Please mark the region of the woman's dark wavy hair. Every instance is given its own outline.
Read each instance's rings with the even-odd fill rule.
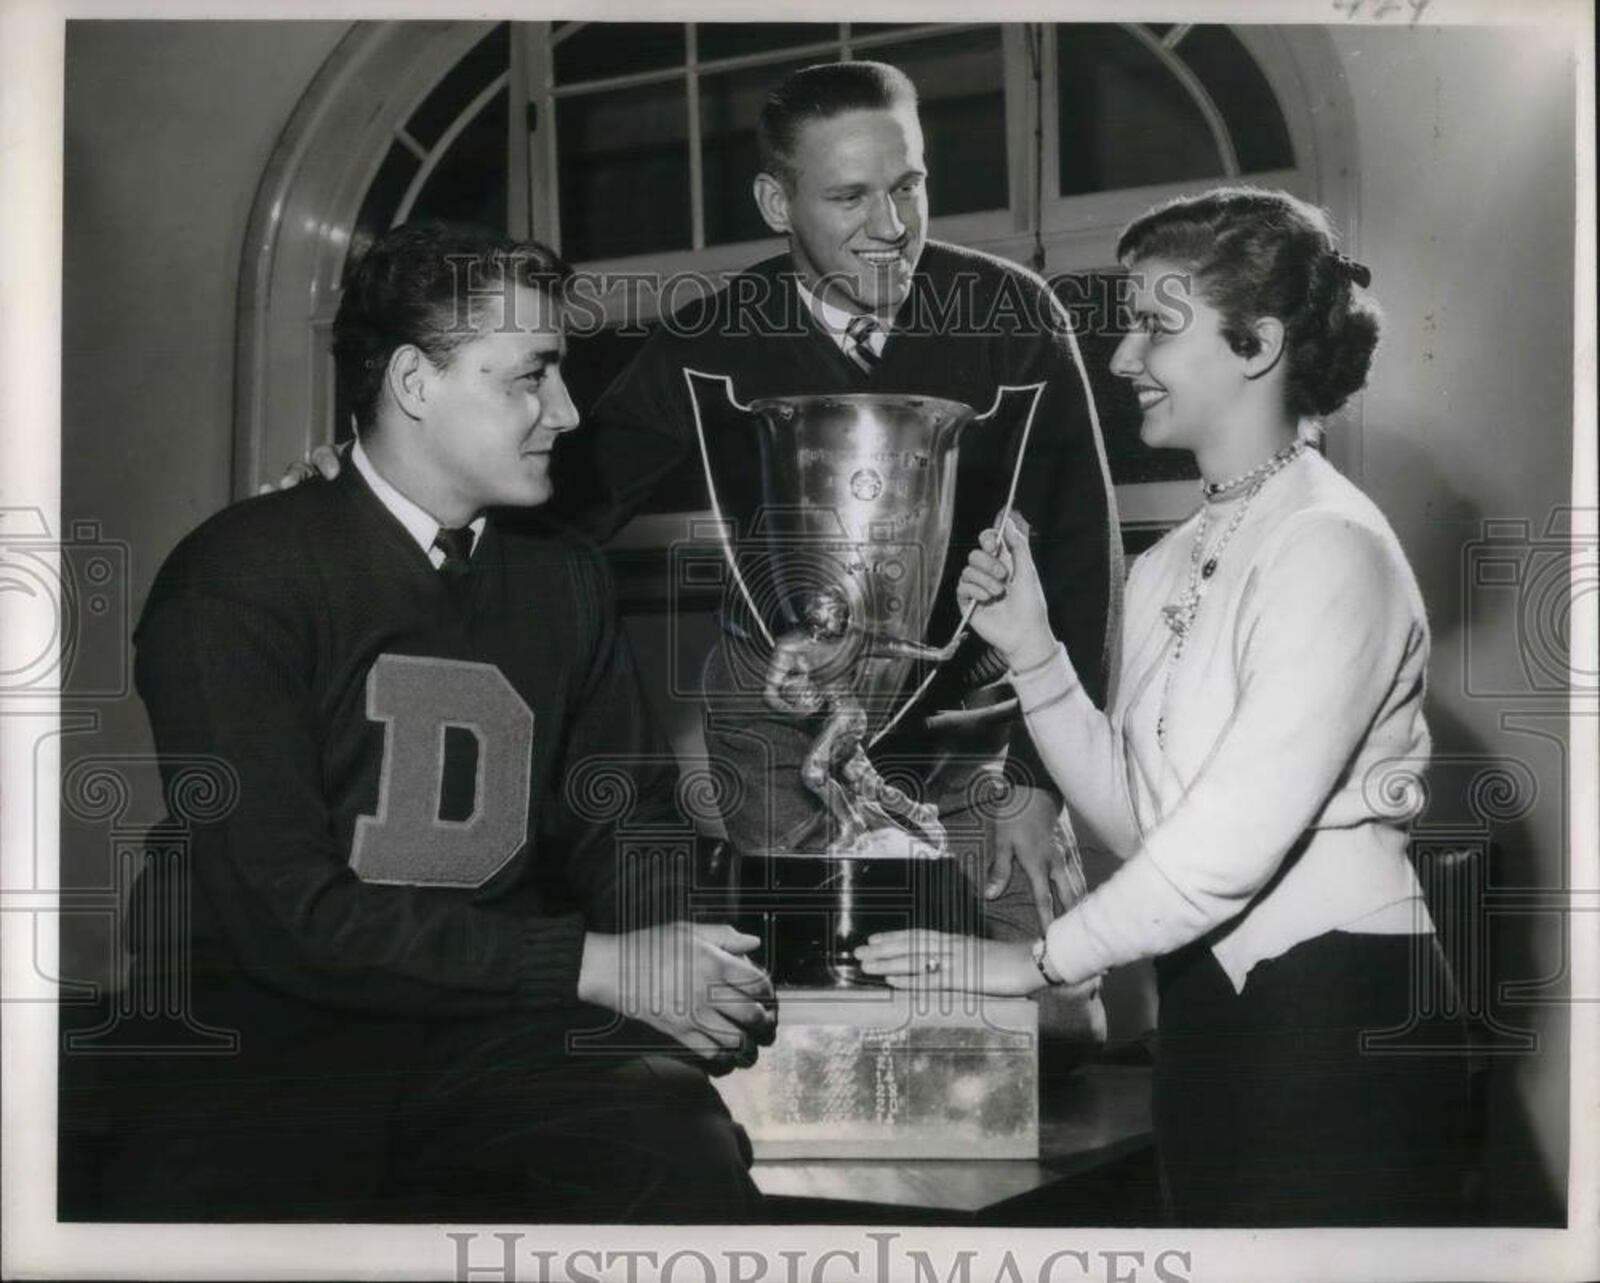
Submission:
[[[570,267],[550,249],[536,242],[513,240],[491,230],[467,224],[427,223],[395,227],[375,240],[347,272],[333,328],[332,345],[338,379],[359,430],[372,426],[390,357],[402,345],[413,344],[438,365],[444,365],[456,350],[479,334],[472,319],[472,304],[517,283],[541,289],[553,299],[561,299],[572,273]]]
[[[1363,289],[1370,282],[1369,270],[1338,252],[1331,224],[1323,211],[1284,192],[1231,186],[1167,203],[1140,217],[1123,232],[1116,253],[1125,265],[1156,258],[1192,273],[1199,293],[1220,313],[1222,333],[1235,352],[1252,356],[1258,345],[1250,326],[1261,317],[1277,317],[1285,326],[1286,394],[1289,412],[1301,416],[1330,415],[1365,384],[1380,330],[1380,311]]]
[[[807,66],[787,75],[769,94],[758,118],[757,135],[761,168],[792,190],[796,176],[792,159],[800,127],[812,121],[831,118],[849,111],[908,108],[915,114],[919,103],[915,86],[902,70],[888,64],[864,60]]]

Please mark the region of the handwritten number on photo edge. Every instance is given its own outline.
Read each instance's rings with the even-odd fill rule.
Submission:
[[[1353,21],[1359,17],[1365,4],[1365,0],[1333,0],[1332,6],[1336,12],[1342,13],[1347,21]],[[1379,21],[1401,11],[1402,6],[1399,0],[1377,0],[1370,16],[1370,21]],[[1409,21],[1411,25],[1417,25],[1424,11],[1431,5],[1432,0],[1405,0],[1405,6],[1411,10]]]

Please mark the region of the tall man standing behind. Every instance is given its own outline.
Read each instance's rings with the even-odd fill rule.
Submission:
[[[621,859],[616,824],[580,804],[571,775],[598,757],[647,815],[671,815],[676,777],[617,627],[603,558],[561,525],[499,512],[546,502],[550,450],[579,420],[561,379],[560,301],[567,269],[547,251],[466,228],[400,228],[377,241],[349,277],[335,324],[335,356],[360,429],[351,464],[337,480],[234,505],[187,538],[164,565],[138,628],[138,680],[167,774],[208,759],[237,778],[237,807],[196,831],[187,876],[195,885],[193,925],[164,921],[135,960],[140,984],[186,953],[197,1017],[240,1033],[239,1055],[221,1062],[178,1058],[123,1099],[133,1133],[129,1173],[116,1183],[128,1219],[291,1219],[740,1220],[756,1205],[747,1147],[695,1062],[750,1061],[773,1027],[767,978],[743,956],[760,942],[726,927],[685,925],[670,889]],[[137,894],[162,894],[155,868]]]
[[[698,444],[682,369],[729,375],[738,400],[818,393],[898,393],[950,398],[987,411],[1002,385],[1044,384],[1016,495],[1016,508],[1029,519],[1052,617],[1095,701],[1103,701],[1122,568],[1111,481],[1090,393],[1067,316],[1039,277],[1005,260],[927,239],[928,183],[915,89],[904,73],[883,63],[851,62],[808,67],[787,77],[770,95],[759,124],[762,167],[753,192],[766,224],[789,240],[788,253],[761,262],[669,320],[608,390],[591,415],[611,531],[632,515]],[[972,762],[1005,758],[1015,792],[989,819],[989,895],[1007,885],[1015,856],[1026,871],[1039,929],[1051,919],[1050,882],[1065,899],[1078,893],[1053,836],[1059,801],[1014,707],[966,718],[960,731],[928,725],[920,712],[979,707],[997,698],[987,687],[1004,673],[987,646],[973,638],[936,678],[918,709],[879,749],[881,757],[917,761],[946,813],[968,798]],[[816,729],[764,707],[759,684],[766,667],[756,628],[735,609],[723,618],[723,637],[707,662],[708,746],[744,777],[726,821],[730,837],[746,850],[782,847],[816,833],[817,803],[800,781],[800,765]],[[951,550],[970,549],[1004,504],[1019,450],[1021,422],[969,426],[961,443]],[[726,513],[747,519],[761,502],[748,435],[708,425],[709,466]],[[957,625],[954,586],[961,559],[951,556],[927,633],[939,641]],[[1011,912],[1012,927],[1037,935],[1031,912]],[[794,620],[767,619],[773,636],[792,630]]]

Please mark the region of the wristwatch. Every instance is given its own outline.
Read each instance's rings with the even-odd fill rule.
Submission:
[[[1031,954],[1033,962],[1047,983],[1052,986],[1058,986],[1064,983],[1063,979],[1054,969],[1049,958],[1046,939],[1042,937],[1035,941],[1031,948]]]

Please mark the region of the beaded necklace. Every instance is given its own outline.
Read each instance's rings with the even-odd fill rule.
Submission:
[[[1163,618],[1176,637],[1166,663],[1156,725],[1157,744],[1164,749],[1166,742],[1166,708],[1174,673],[1182,657],[1188,636],[1207,588],[1229,543],[1240,526],[1254,499],[1269,480],[1305,452],[1309,442],[1298,438],[1262,464],[1237,477],[1218,483],[1201,482],[1202,497],[1207,501],[1201,511],[1190,553],[1188,581],[1179,601],[1162,607]],[[1241,491],[1243,495],[1223,532],[1209,556],[1203,554],[1210,527],[1211,503]]]
[[[1310,443],[1305,438],[1297,438],[1293,443],[1281,449],[1261,464],[1247,472],[1221,482],[1201,482],[1202,497],[1209,502],[1214,502],[1249,488],[1258,489],[1262,483],[1303,453]]]

